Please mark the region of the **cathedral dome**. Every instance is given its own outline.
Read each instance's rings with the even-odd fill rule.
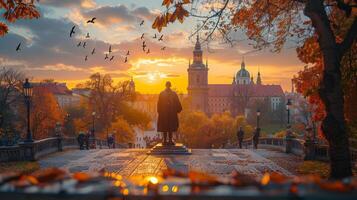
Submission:
[[[236,79],[244,77],[246,77],[250,78],[250,73],[245,69],[240,69],[236,74]]]
[[[250,78],[250,74],[245,68],[245,63],[243,62],[242,61],[241,68],[236,74],[236,78],[237,80],[241,78]]]

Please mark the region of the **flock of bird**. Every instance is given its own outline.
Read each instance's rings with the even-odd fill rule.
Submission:
[[[145,40],[145,33],[142,33],[141,37],[139,38],[142,40],[142,44],[141,46],[144,53],[149,54],[150,52],[150,48],[148,48],[148,47]],[[116,56],[112,55],[112,47],[113,46],[109,45],[108,51],[109,52],[105,53],[104,61],[105,60],[113,61],[115,57]],[[71,29],[69,35],[71,39],[76,33],[76,26],[73,26]],[[87,44],[87,42],[85,41],[80,41],[77,45],[77,47],[81,47],[86,48]],[[164,35],[159,36],[156,34],[154,34],[153,39],[157,39],[159,42],[164,40],[163,39]],[[128,49],[123,62],[126,63],[128,62],[128,57],[131,55],[129,50]],[[86,24],[95,24],[95,22],[97,18],[95,17],[94,17],[86,22],[88,23]],[[91,37],[89,32],[85,35],[85,39],[89,39]],[[96,53],[96,48],[93,48],[90,54],[93,55]],[[141,26],[144,25],[144,20],[142,20],[139,25]],[[84,59],[84,61],[87,61],[88,59],[88,55],[86,55]],[[165,50],[166,49],[165,45],[164,47],[161,47],[161,50]],[[19,50],[20,48],[21,42],[18,47]]]

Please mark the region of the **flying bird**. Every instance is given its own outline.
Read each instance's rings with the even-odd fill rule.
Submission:
[[[144,32],[141,36],[141,40],[144,39]]]
[[[163,41],[163,36],[162,34],[158,40],[159,41]]]
[[[92,19],[87,21],[87,23],[93,23],[94,25],[96,18],[97,17],[93,17]]]
[[[165,50],[166,48],[167,47],[162,47],[161,50]]]
[[[142,48],[145,53],[146,50],[145,49],[146,47],[145,42],[143,42]]]
[[[146,53],[147,54],[151,53],[150,52],[150,49],[148,49]]]
[[[140,24],[141,27],[144,23],[144,20],[142,20]]]
[[[83,43],[83,48],[87,47],[86,46],[86,42]]]
[[[75,35],[75,30],[76,26],[73,26],[70,32],[70,36],[71,38],[74,33]]]
[[[125,63],[127,63],[128,60],[126,56],[124,62]]]
[[[157,35],[155,33],[153,38],[156,39],[157,37]]]
[[[105,53],[105,59],[104,57],[105,60],[109,58],[107,53],[106,55]]]
[[[92,55],[95,54],[95,48],[94,48],[91,53]]]
[[[85,56],[85,61],[89,60],[88,59],[88,55]]]
[[[77,45],[77,47],[80,47],[81,45],[81,40]]]
[[[115,56],[112,56],[110,59],[111,62],[113,60]]]
[[[112,53],[112,49],[110,44],[109,49],[109,53]]]
[[[128,50],[126,55],[129,56],[130,55],[130,51]]]
[[[16,50],[17,52],[21,50],[21,42],[17,45]]]
[[[90,34],[88,33],[87,32],[86,38],[90,38]]]

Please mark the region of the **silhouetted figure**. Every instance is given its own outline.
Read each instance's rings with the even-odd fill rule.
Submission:
[[[167,81],[169,82],[166,82],[166,89],[160,93],[157,106],[158,116],[158,125],[157,123],[158,132],[162,132],[163,134],[163,145],[174,145],[174,143],[172,139],[172,136],[173,132],[176,132],[179,126],[178,113],[182,112],[182,107],[178,97],[176,93],[175,92],[171,90],[171,82]]]
[[[89,142],[90,136],[90,132],[87,132],[85,136],[85,140],[83,141],[85,141],[86,149],[89,150]]]
[[[260,128],[256,128],[254,132],[253,139],[254,150],[255,149],[259,148],[258,147],[259,140],[260,134]]]
[[[85,134],[82,132],[80,132],[77,138],[78,143],[81,151],[82,150],[84,149],[85,138]]]
[[[111,133],[108,137],[107,141],[108,143],[108,147],[109,149],[114,148],[114,137]]]
[[[242,128],[243,127],[240,127],[237,133],[238,143],[240,150],[242,148],[242,144],[244,136],[244,132]]]

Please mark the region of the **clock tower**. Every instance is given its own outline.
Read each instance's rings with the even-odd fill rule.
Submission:
[[[188,73],[188,94],[191,99],[191,109],[203,111],[203,112],[208,113],[208,64],[206,61],[206,66],[203,62],[202,56],[203,54],[201,47],[200,41],[199,40],[199,36],[197,35],[196,43],[194,48],[193,55],[193,63],[189,62]]]

